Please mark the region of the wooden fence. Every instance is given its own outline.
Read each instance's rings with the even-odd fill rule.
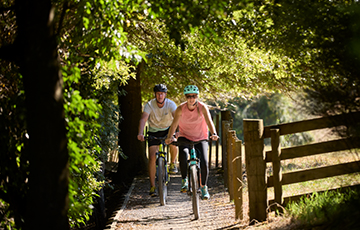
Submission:
[[[360,161],[352,162],[294,172],[282,173],[281,168],[281,161],[283,160],[315,155],[330,152],[360,148],[360,138],[347,138],[305,145],[286,148],[281,148],[280,143],[280,136],[289,134],[339,126],[359,122],[360,112],[353,113],[290,123],[263,127],[263,120],[253,119],[243,119],[244,128],[245,158],[248,184],[249,202],[249,216],[250,220],[265,221],[267,217],[267,213],[268,207],[275,203],[284,207],[290,201],[298,201],[304,194],[287,197],[283,197],[282,186],[290,184],[347,174],[356,172],[360,172]],[[266,177],[266,163],[272,162],[273,176]],[[264,148],[264,138],[271,138],[271,150],[266,152]],[[268,200],[267,195],[267,188],[274,187],[274,200]]]
[[[224,185],[228,190],[229,195],[230,199],[229,201],[233,201],[235,205],[235,219],[243,220],[243,186],[244,184],[242,178],[243,171],[242,166],[242,142],[236,136],[236,132],[232,130],[233,120],[231,116],[230,111],[222,111],[216,115],[215,121],[216,120],[215,124],[218,134],[220,129],[221,131],[221,135],[220,139],[221,143],[221,167],[223,171],[224,181]],[[219,151],[218,153],[219,142],[217,142],[216,149],[216,154],[215,165],[218,169]],[[211,156],[209,159],[209,164],[211,161]],[[221,115],[221,119],[219,119],[219,115]],[[221,130],[220,128],[220,122],[221,123]],[[210,156],[212,155],[210,150]],[[211,144],[210,147],[211,150]]]

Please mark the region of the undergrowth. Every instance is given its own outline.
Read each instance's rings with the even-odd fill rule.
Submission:
[[[360,216],[360,192],[353,190],[348,190],[348,192],[342,193],[335,191],[320,193],[314,193],[309,197],[304,197],[297,203],[290,203],[286,209],[289,216],[294,220],[299,221],[308,228],[316,227],[320,229],[359,229],[360,225],[358,219]]]

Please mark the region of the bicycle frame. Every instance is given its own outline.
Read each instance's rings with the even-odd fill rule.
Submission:
[[[167,153],[163,150],[165,150],[166,143],[165,145],[165,139],[166,137],[159,138],[151,136],[146,137],[147,140],[156,139],[160,141],[159,149],[156,153],[156,179],[158,182],[158,188],[160,200],[160,203],[162,206],[166,204],[167,190],[167,186],[170,180],[169,173],[169,171],[167,163]]]
[[[158,172],[159,158],[162,158],[164,161],[166,170],[165,179],[166,185],[168,184],[170,180],[169,179],[169,169],[167,163],[167,152],[165,152],[165,143],[161,143],[159,146],[159,150],[156,153],[157,158],[156,159],[156,168],[157,166],[156,174],[156,178],[158,178]]]

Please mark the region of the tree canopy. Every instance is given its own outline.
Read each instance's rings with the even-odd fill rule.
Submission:
[[[296,65],[291,71],[292,78],[297,80],[300,86],[309,92],[307,99],[315,99],[314,106],[309,107],[313,114],[321,115],[339,113],[359,110],[359,103],[357,99],[359,95],[359,23],[359,1],[303,1],[279,1],[275,3],[271,1],[259,2],[255,3],[256,9],[253,14],[242,18],[240,27],[246,31],[248,41],[260,48],[269,49],[285,57],[291,58]]]

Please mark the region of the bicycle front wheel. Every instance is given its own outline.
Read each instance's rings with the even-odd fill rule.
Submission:
[[[190,166],[191,186],[192,190],[192,200],[193,212],[196,220],[199,219],[200,214],[199,211],[199,196],[198,192],[199,186],[198,178],[197,167],[196,165],[191,165],[193,166]]]
[[[159,191],[160,203],[162,206],[166,205],[167,189],[167,181],[166,174],[165,159],[161,157],[158,160],[158,185]]]

